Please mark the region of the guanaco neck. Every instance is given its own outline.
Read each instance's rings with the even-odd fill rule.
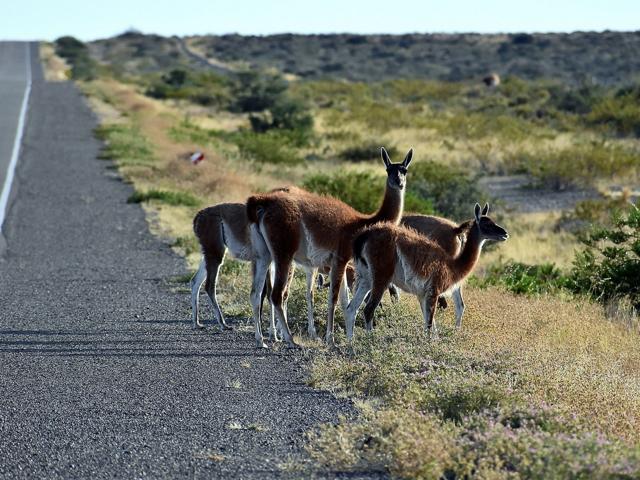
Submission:
[[[384,198],[380,207],[377,212],[369,217],[369,222],[373,224],[378,222],[385,221],[398,224],[402,216],[404,205],[404,200],[405,188],[401,189],[391,188],[388,183],[386,185]]]
[[[478,261],[484,241],[481,237],[478,225],[474,222],[469,230],[463,249],[457,257],[453,259],[452,266],[455,283],[458,283],[468,276],[474,268]]]

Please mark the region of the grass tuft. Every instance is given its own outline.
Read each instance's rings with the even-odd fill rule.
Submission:
[[[184,192],[178,192],[152,189],[145,192],[136,191],[128,198],[127,203],[139,203],[151,201],[157,201],[168,205],[177,206],[197,207],[201,204],[200,200],[188,193]]]
[[[138,128],[132,125],[126,124],[105,124],[98,127],[95,131],[96,136],[105,142],[105,146],[101,152],[100,158],[115,160],[118,165],[122,167],[131,166],[149,166],[153,164],[155,160],[151,145]]]

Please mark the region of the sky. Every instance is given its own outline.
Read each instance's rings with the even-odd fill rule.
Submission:
[[[0,12],[0,39],[31,40],[52,40],[63,35],[73,35],[85,41],[112,36],[133,28],[143,32],[165,35],[183,35],[235,33],[259,35],[277,33],[392,33],[473,32],[485,33],[506,32],[556,32],[617,30],[622,31],[640,31],[640,0],[611,0],[605,1],[583,0],[510,0],[388,0],[384,1],[372,0],[236,0],[230,1],[208,0],[4,0]]]

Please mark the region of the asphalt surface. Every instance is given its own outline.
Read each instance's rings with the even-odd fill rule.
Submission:
[[[7,175],[17,130],[21,108],[27,84],[29,78],[27,64],[29,44],[24,42],[1,42],[0,47],[0,195],[3,189]],[[2,203],[0,200],[0,227],[3,217]],[[0,250],[4,242],[0,238]]]
[[[308,477],[309,473],[288,470],[280,465],[301,456],[304,431],[319,423],[335,421],[339,414],[353,415],[351,404],[305,386],[301,354],[255,351],[252,333],[238,331],[221,334],[191,331],[188,294],[176,293],[167,279],[186,271],[182,260],[149,232],[141,207],[125,203],[133,188],[118,180],[109,162],[96,159],[101,145],[91,136],[96,120],[72,83],[44,83],[38,61],[33,60],[33,84],[25,135],[5,227],[7,248],[0,261],[0,478],[238,478]],[[322,472],[319,476],[336,477],[334,472]]]

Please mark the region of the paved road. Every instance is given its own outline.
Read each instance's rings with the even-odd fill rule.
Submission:
[[[268,478],[288,475],[277,466],[290,455],[300,455],[303,432],[314,424],[334,420],[339,413],[352,414],[351,405],[305,386],[300,359],[290,354],[255,352],[251,333],[216,334],[191,331],[187,295],[172,293],[165,279],[184,272],[184,264],[169,248],[149,234],[141,207],[125,203],[132,188],[114,178],[109,163],[96,159],[100,146],[91,136],[96,121],[71,83],[44,83],[39,65],[33,62],[34,81],[21,159],[18,165],[15,194],[4,226],[8,247],[0,263],[0,478]]]
[[[2,42],[0,46],[0,228],[2,225],[9,197],[11,178],[10,165],[19,124],[21,109],[26,92],[27,85],[30,80],[29,57],[29,44],[24,42]],[[0,238],[0,251],[2,250],[4,241]]]

